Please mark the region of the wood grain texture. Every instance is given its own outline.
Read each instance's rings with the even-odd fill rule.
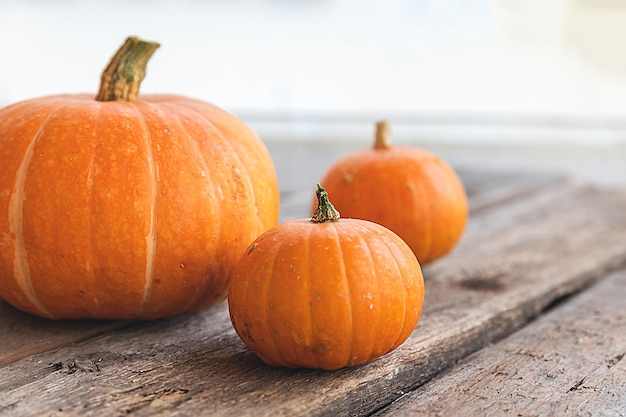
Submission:
[[[96,321],[92,320],[70,321],[58,321],[45,319],[19,311],[14,308],[4,301],[0,299],[0,367],[25,357],[57,348],[66,344],[78,342],[108,331],[126,326],[129,322],[119,321]]]
[[[412,336],[396,351],[366,365],[334,372],[287,370],[268,367],[250,353],[232,330],[224,303],[202,313],[147,323],[138,323],[51,351],[26,357],[0,368],[0,412],[12,412],[18,415],[149,415],[178,416],[208,414],[217,415],[291,416],[296,415],[367,415],[386,406],[468,355],[517,330],[557,300],[584,288],[626,263],[626,194],[560,183],[549,184],[519,198],[508,199],[477,212],[470,220],[466,234],[457,249],[448,257],[424,269],[426,284],[426,301],[422,318]]]
[[[570,182],[567,178],[555,175],[535,174],[526,173],[523,175],[513,172],[501,172],[496,174],[491,172],[462,169],[457,169],[458,173],[461,178],[466,190],[470,211],[474,215],[481,211],[497,205],[509,202],[516,199],[526,197],[546,187],[569,183]]]
[[[626,271],[622,270],[595,286],[556,308],[533,323],[496,344],[468,357],[457,366],[375,415],[400,417],[407,416],[549,416],[626,416],[626,304],[623,299],[626,294]]]

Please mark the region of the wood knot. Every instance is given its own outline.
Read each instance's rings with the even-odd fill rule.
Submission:
[[[491,278],[485,278],[479,277],[477,278],[468,278],[460,281],[459,285],[463,288],[471,290],[491,292],[497,292],[503,290],[505,286],[497,277]]]

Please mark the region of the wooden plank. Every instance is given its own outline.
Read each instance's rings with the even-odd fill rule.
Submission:
[[[398,417],[419,415],[428,416],[472,416],[476,415],[485,416],[571,416],[575,415],[622,416],[626,414],[626,283],[626,271],[622,270],[596,286],[557,308],[533,323],[500,342],[482,350],[464,360],[456,367],[404,397],[376,415]]]
[[[558,186],[570,182],[567,178],[556,175],[536,174],[526,173],[522,175],[518,172],[489,172],[485,171],[469,170],[461,168],[456,170],[463,183],[467,193],[470,211],[473,214],[499,204],[519,198],[523,198],[544,188]]]
[[[366,415],[387,405],[469,354],[516,330],[556,300],[602,278],[606,270],[614,269],[626,262],[626,194],[571,186],[560,186],[511,201],[480,213],[471,220],[465,237],[452,255],[424,270],[426,279],[426,302],[422,318],[412,336],[396,351],[372,363],[335,372],[278,369],[265,366],[250,353],[233,332],[224,303],[200,314],[149,323],[140,323],[53,351],[19,360],[0,369],[0,411],[11,411],[20,415],[62,414],[67,415],[114,415],[130,413],[137,415],[251,415],[260,416],[315,415]]]
[[[126,326],[128,322],[118,321],[57,321],[40,318],[17,310],[4,301],[0,300],[0,349],[0,367],[22,358],[39,353],[54,349],[65,344],[78,342],[108,331]]]

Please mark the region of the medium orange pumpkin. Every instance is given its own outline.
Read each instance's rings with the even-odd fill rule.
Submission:
[[[331,370],[368,362],[395,349],[409,337],[418,321],[424,301],[424,283],[419,263],[409,247],[397,235],[380,225],[364,220],[342,219],[329,201],[327,193],[318,185],[319,206],[312,219],[293,220],[270,229],[253,242],[234,269],[228,299],[231,321],[236,331],[245,344],[266,363],[274,366],[316,368]]]
[[[277,223],[279,199],[276,175],[268,152],[256,135],[241,120],[212,104],[180,96],[168,95],[137,95],[147,62],[159,44],[129,38],[103,73],[101,88],[96,99],[88,95],[64,95],[40,98],[11,105],[0,111],[0,297],[22,310],[48,318],[152,319],[201,310],[225,298],[231,270],[245,247],[261,233]]]
[[[334,164],[320,181],[334,198],[334,204],[344,217],[364,219],[381,224],[395,232],[407,242],[423,266],[449,253],[461,238],[468,218],[468,205],[464,186],[453,169],[441,159],[429,152],[415,147],[393,147],[389,139],[389,124],[384,121],[377,123],[376,140],[373,148],[348,155]]]

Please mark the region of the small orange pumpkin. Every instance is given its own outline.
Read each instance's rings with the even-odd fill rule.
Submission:
[[[377,123],[374,148],[348,155],[333,165],[320,181],[334,198],[334,204],[344,217],[364,219],[381,224],[395,232],[408,243],[422,266],[448,254],[461,238],[468,218],[468,204],[464,187],[454,170],[440,158],[424,150],[412,147],[393,147],[389,139],[389,124],[385,121]]]
[[[268,152],[257,136],[241,120],[212,104],[175,95],[138,95],[139,85],[144,76],[147,61],[159,45],[130,37],[104,70],[100,91],[95,99],[88,95],[65,95],[39,98],[11,105],[0,111],[0,296],[15,307],[46,318],[151,319],[200,310],[225,298],[231,271],[247,244],[278,221],[279,195],[275,171]]]
[[[331,370],[368,362],[395,349],[409,337],[418,321],[424,301],[424,283],[420,265],[409,247],[397,235],[380,225],[363,220],[342,219],[329,201],[326,191],[318,185],[317,196],[320,204],[313,218],[290,221],[270,229],[253,242],[234,269],[228,299],[231,321],[237,333],[246,345],[266,363],[274,366],[316,368]]]

